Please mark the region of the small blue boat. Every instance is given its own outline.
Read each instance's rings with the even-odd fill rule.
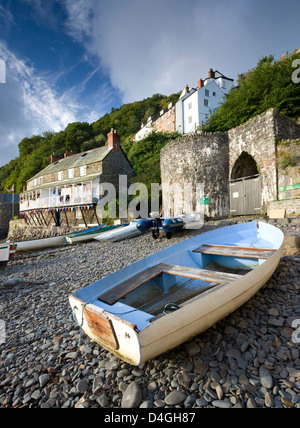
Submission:
[[[130,223],[123,225],[119,228],[114,230],[109,230],[94,237],[94,239],[101,241],[106,241],[117,242],[122,240],[127,239],[140,235],[146,231],[150,228],[152,224],[150,220],[141,219],[139,220],[135,220]]]
[[[249,222],[219,229],[200,234],[143,259],[80,290],[69,298],[75,320],[83,331],[96,342],[130,364],[137,365],[155,357],[181,344],[207,329],[234,311],[250,299],[271,277],[278,265],[283,252],[284,235],[279,229],[264,222]]]

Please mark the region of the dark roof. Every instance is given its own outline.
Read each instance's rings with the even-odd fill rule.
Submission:
[[[56,173],[77,167],[83,166],[102,161],[113,149],[106,146],[98,148],[89,151],[73,155],[62,159],[49,165],[33,177],[30,180],[30,181],[49,174]]]

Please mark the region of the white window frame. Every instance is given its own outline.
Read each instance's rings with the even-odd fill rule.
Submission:
[[[87,174],[87,166],[85,165],[83,166],[81,166],[80,169],[80,177],[86,176]]]
[[[73,179],[75,174],[75,172],[74,168],[70,169],[68,171],[68,177],[69,179]]]
[[[58,181],[62,181],[63,179],[63,171],[59,171],[58,173],[58,177],[57,175],[58,178]]]

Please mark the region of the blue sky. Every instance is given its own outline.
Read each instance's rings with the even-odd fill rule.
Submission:
[[[93,122],[115,107],[160,93],[167,95],[182,90],[185,85],[195,86],[200,78],[207,77],[208,69],[213,68],[234,79],[240,74],[254,67],[262,56],[272,54],[277,58],[300,47],[299,28],[300,0],[287,0],[283,3],[278,0],[215,0],[211,2],[200,0],[53,0],[0,0],[0,162],[3,166],[18,155],[18,143],[24,138],[50,130],[59,131],[72,122],[81,121]],[[6,66],[5,83],[1,75],[3,61]]]

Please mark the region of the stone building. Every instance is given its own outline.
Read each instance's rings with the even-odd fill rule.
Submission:
[[[169,104],[168,109],[162,111],[156,116],[149,117],[146,124],[142,124],[140,129],[135,136],[134,140],[137,141],[147,137],[152,132],[177,132],[181,134],[188,134],[193,132],[199,127],[206,123],[211,114],[215,112],[218,107],[224,102],[226,96],[234,86],[234,80],[225,76],[218,71],[210,68],[208,73],[208,77],[204,79],[200,79],[196,88],[190,88],[187,84],[184,88],[176,104]]]
[[[195,196],[195,183],[203,183],[203,194],[200,201],[194,199],[189,211],[196,211],[198,202],[204,206],[204,214],[210,217],[225,217],[231,215],[263,214],[273,207],[288,207],[287,214],[300,213],[300,126],[274,109],[270,109],[264,113],[250,120],[244,124],[223,134],[200,135],[195,134],[174,142],[169,143],[161,152],[161,161],[163,200],[165,211],[175,215],[187,213],[181,203],[181,198],[170,198],[169,189],[177,183],[192,183]]]
[[[142,124],[140,129],[135,136],[134,140],[139,141],[147,136],[153,132],[176,132],[176,106],[174,103],[170,103],[167,109],[160,111],[160,113],[154,116],[149,117],[146,124]]]
[[[108,145],[75,155],[72,151],[65,152],[64,156],[52,155],[50,164],[28,181],[26,191],[20,195],[20,212],[29,226],[42,226],[57,225],[72,226],[79,223],[88,224],[99,224],[98,211],[98,204],[103,194],[104,184],[108,183],[114,185],[117,194],[119,186],[119,175],[127,176],[129,182],[133,174],[133,170],[120,146],[120,138],[113,129],[108,135]]]

